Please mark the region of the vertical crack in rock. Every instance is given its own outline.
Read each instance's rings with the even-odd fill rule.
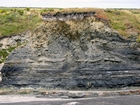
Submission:
[[[3,78],[2,82],[6,85],[23,86],[29,86],[40,87],[40,86],[49,88],[72,89],[90,89],[102,87],[109,88],[114,88],[128,86],[140,86],[140,51],[138,50],[137,43],[121,38],[119,34],[100,21],[96,21],[95,17],[91,16],[92,17],[86,17],[80,20],[66,19],[65,21],[55,20],[51,21],[47,21],[33,32],[28,43],[24,46],[18,48],[11,53],[5,63],[2,69],[2,74]]]

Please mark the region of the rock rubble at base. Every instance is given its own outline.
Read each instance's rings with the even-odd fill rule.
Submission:
[[[50,91],[42,92],[41,95],[37,95],[38,98],[44,98],[42,97],[47,98],[57,98],[68,99],[75,98],[73,99],[78,98],[88,98],[99,97],[103,97],[116,96],[120,96],[135,95],[140,95],[140,90],[138,89],[136,90],[126,90],[110,91],[65,91],[67,90],[61,91],[63,90],[59,91],[54,91],[56,90],[52,91],[54,90]]]

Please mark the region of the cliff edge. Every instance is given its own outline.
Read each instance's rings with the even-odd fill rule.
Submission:
[[[107,24],[100,20],[95,17],[92,12],[93,16],[82,16],[82,14],[76,16],[83,18],[76,19],[74,14],[68,15],[67,16],[68,19],[60,18],[64,16],[57,17],[61,19],[57,19],[51,20],[49,17],[44,19],[48,19],[45,23],[38,28],[30,35],[29,42],[14,50],[9,56],[4,65],[2,69],[2,83],[6,85],[21,86],[45,87],[50,88],[59,89],[91,89],[104,87],[105,88],[115,88],[131,86],[140,86],[140,49],[137,43],[130,40],[123,39],[119,34],[119,33],[109,28]]]

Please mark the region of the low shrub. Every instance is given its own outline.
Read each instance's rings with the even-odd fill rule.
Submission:
[[[24,11],[22,10],[18,10],[18,13],[21,15],[25,14],[24,13]]]
[[[26,7],[26,11],[30,11],[30,10],[29,6],[27,9]]]

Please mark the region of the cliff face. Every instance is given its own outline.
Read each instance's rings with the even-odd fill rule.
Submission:
[[[7,85],[22,86],[34,86],[39,87],[39,86],[51,88],[72,89],[86,89],[102,87],[112,88],[128,86],[136,86],[140,85],[140,50],[138,47],[137,43],[121,38],[117,32],[112,30],[106,25],[102,22],[96,20],[95,16],[85,17],[79,20],[72,20],[74,19],[62,21],[58,20],[51,21],[47,21],[41,26],[35,30],[30,37],[29,42],[25,45],[18,48],[11,53],[6,61],[4,66],[2,70],[2,74],[3,78],[2,82]]]

